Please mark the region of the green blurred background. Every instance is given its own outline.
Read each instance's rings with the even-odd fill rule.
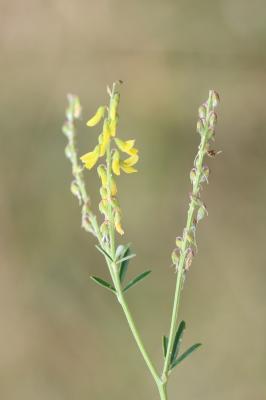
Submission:
[[[120,308],[113,297],[88,279],[90,274],[107,277],[104,262],[94,247],[95,240],[80,229],[80,209],[69,191],[70,166],[64,156],[65,138],[61,133],[67,92],[80,94],[85,119],[79,124],[81,152],[91,149],[96,141],[96,130],[88,131],[84,121],[107,99],[106,86],[117,79],[123,79],[120,127],[120,138],[136,137],[140,153],[139,174],[119,177],[119,194],[124,213],[125,242],[131,241],[138,256],[131,264],[130,277],[151,266],[153,273],[143,284],[128,293],[128,299],[149,350],[158,367],[162,366],[161,335],[167,333],[175,280],[169,257],[176,235],[182,232],[188,203],[189,175],[199,138],[195,131],[198,107],[206,98],[210,88],[217,90],[221,97],[215,147],[224,151],[217,159],[209,161],[211,171],[210,184],[203,192],[210,216],[200,225],[198,238],[199,250],[186,282],[180,317],[186,319],[188,327],[183,346],[199,341],[205,345],[177,369],[171,378],[169,399],[210,400],[264,399],[266,395],[265,303],[265,163],[266,5],[264,0],[143,1],[99,0],[10,1],[0,0],[1,85],[0,106],[1,119],[0,173],[1,185],[0,207],[1,223],[0,259],[1,265],[0,294],[0,399],[12,400],[158,399],[156,389],[131,336]],[[94,206],[98,203],[98,183],[93,171],[86,176]]]

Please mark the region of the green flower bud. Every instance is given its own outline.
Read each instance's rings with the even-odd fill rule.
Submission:
[[[219,95],[216,91],[212,90],[210,92],[212,104],[212,108],[213,106],[214,108],[218,106],[220,101]]]
[[[176,238],[176,246],[180,249],[181,249],[183,242],[183,237],[179,236],[177,237]]]
[[[204,132],[205,124],[206,121],[205,120],[201,118],[201,119],[198,120],[197,125],[197,131],[200,135],[201,134]]]
[[[69,121],[66,121],[63,126],[62,129],[62,131],[66,137],[70,140],[71,139],[73,139],[74,134],[74,130],[73,123]]]
[[[115,93],[112,100],[110,107],[110,116],[111,120],[116,120],[118,106],[119,104],[120,97],[119,93]]]
[[[196,218],[197,222],[201,221],[207,214],[207,210],[205,206],[205,205],[202,204],[199,208],[197,213],[197,217]]]
[[[175,248],[172,253],[171,255],[172,263],[176,266],[178,265],[180,257],[180,250],[177,248]]]
[[[190,172],[190,179],[192,184],[194,184],[194,183],[196,176],[196,168],[192,168]]]
[[[202,104],[199,108],[198,112],[199,114],[200,119],[206,119],[206,115],[207,111],[206,106],[205,104]]]
[[[210,128],[214,128],[217,122],[217,115],[214,111],[210,111],[212,112],[210,113],[208,123],[209,121],[209,126]]]
[[[71,184],[70,188],[71,192],[74,196],[78,198],[79,204],[80,205],[81,205],[82,199],[79,187],[76,181],[75,180],[71,182]]]
[[[193,258],[194,254],[193,250],[190,248],[188,248],[186,256],[185,265],[185,271],[188,271],[192,263]]]

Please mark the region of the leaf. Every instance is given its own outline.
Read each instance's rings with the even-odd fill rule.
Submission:
[[[120,263],[130,259],[136,256],[136,254],[128,254],[130,255],[126,256],[119,260],[117,260],[117,263]]]
[[[186,325],[185,321],[182,320],[179,325],[176,333],[173,345],[171,357],[170,362],[171,364],[175,360],[178,354],[182,340],[182,338]]]
[[[172,363],[170,368],[173,369],[174,367],[180,363],[186,358],[199,347],[203,344],[200,343],[196,343],[189,348],[179,357]]]
[[[100,278],[94,276],[90,276],[91,279],[98,284],[104,288],[105,288],[113,292],[114,293],[116,292],[115,288],[109,283]]]
[[[163,352],[164,358],[166,357],[168,344],[168,338],[167,336],[163,336],[162,338]]]
[[[127,290],[133,286],[138,282],[142,280],[148,275],[152,272],[149,270],[150,271],[146,271],[142,273],[130,281],[129,282],[124,289],[123,292],[127,291]]]
[[[113,260],[111,256],[101,247],[97,245],[94,246],[98,249],[98,251],[104,255],[106,257],[112,262],[113,262]]]
[[[125,259],[121,262],[119,273],[120,282],[122,283],[124,279],[128,268],[129,262],[129,258]],[[130,255],[130,247],[126,248],[124,254],[123,253],[124,258]]]

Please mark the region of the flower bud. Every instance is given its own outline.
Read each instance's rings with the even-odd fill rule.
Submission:
[[[87,213],[82,213],[82,221],[81,225],[84,230],[88,232],[93,232],[93,229],[90,223],[89,217]]]
[[[111,120],[115,120],[117,115],[118,104],[119,104],[120,97],[119,93],[115,93],[111,102],[110,109],[110,116]]]
[[[99,204],[99,210],[103,215],[107,216],[108,212],[108,205],[106,200],[101,200]]]
[[[100,230],[103,236],[106,237],[108,236],[108,223],[109,222],[105,221],[101,224],[100,229]]]
[[[100,194],[102,199],[106,199],[107,197],[107,189],[105,187],[101,187],[100,190]]]
[[[208,182],[208,178],[210,173],[209,167],[205,165],[204,167],[203,165],[202,172],[202,173],[200,181],[202,183],[206,181],[207,182]]]
[[[197,132],[200,134],[202,134],[204,130],[206,120],[205,122],[205,120],[201,118],[201,119],[198,120],[197,125]]]
[[[183,241],[183,237],[179,236],[177,237],[176,238],[176,246],[180,249],[182,247]]]
[[[212,112],[209,115],[209,120],[208,120],[210,128],[214,128],[217,122],[217,115],[214,111],[210,111]]]
[[[98,124],[104,116],[106,107],[104,106],[100,106],[97,110],[94,116],[88,120],[88,121],[86,125],[90,127],[92,127]]]
[[[111,194],[112,196],[116,196],[117,194],[117,186],[113,177],[111,177]]]
[[[121,225],[121,216],[119,211],[117,211],[116,210],[114,219],[115,227],[116,231],[121,235],[125,234],[124,233],[124,232]]]
[[[180,250],[176,248],[175,248],[172,253],[171,255],[172,263],[177,266],[179,262],[180,256]]]
[[[107,186],[107,172],[105,166],[102,164],[98,166],[97,171],[102,183],[102,186],[105,187]]]
[[[188,248],[185,262],[185,271],[188,271],[192,263],[193,258],[194,254],[193,250],[190,248]]]
[[[194,184],[194,183],[196,176],[196,168],[192,168],[190,172],[190,179],[192,184]]]
[[[212,105],[214,108],[218,106],[220,101],[219,95],[216,91],[212,90],[211,89],[210,93],[212,104]]]
[[[62,131],[66,137],[70,140],[71,139],[73,139],[74,134],[74,130],[73,123],[69,121],[66,121],[63,126],[62,129]]]
[[[207,211],[206,207],[203,205],[199,207],[197,214],[197,222],[201,221],[205,216],[206,215],[208,214]]]
[[[207,110],[205,105],[203,104],[199,107],[198,111],[200,119],[204,119],[206,118],[206,114]]]
[[[76,181],[75,180],[71,182],[71,184],[70,188],[71,192],[74,196],[78,198],[79,204],[81,204],[81,201],[82,199],[79,187]]]
[[[73,115],[75,119],[77,119],[81,117],[81,112],[82,110],[80,102],[78,96],[74,96],[73,94]]]
[[[70,145],[67,145],[65,148],[65,154],[66,158],[69,158],[67,159],[72,160],[72,153]]]

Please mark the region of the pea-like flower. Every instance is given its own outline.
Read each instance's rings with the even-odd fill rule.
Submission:
[[[87,126],[94,127],[103,120],[102,130],[98,137],[98,143],[93,150],[80,157],[84,167],[90,170],[96,165],[99,159],[106,157],[106,162],[99,165],[97,169],[98,174],[101,181],[101,190],[100,188],[101,200],[99,206],[101,212],[105,217],[104,228],[108,227],[113,214],[113,222],[115,230],[122,235],[123,231],[121,224],[121,210],[116,197],[117,193],[117,187],[114,179],[114,175],[120,175],[121,171],[128,174],[136,172],[135,164],[139,161],[138,150],[134,147],[135,143],[135,139],[123,140],[116,136],[119,116],[118,115],[118,108],[120,97],[119,93],[113,91],[110,95],[111,96],[109,106],[100,106],[92,117],[87,121]],[[123,153],[128,157],[122,157]]]

